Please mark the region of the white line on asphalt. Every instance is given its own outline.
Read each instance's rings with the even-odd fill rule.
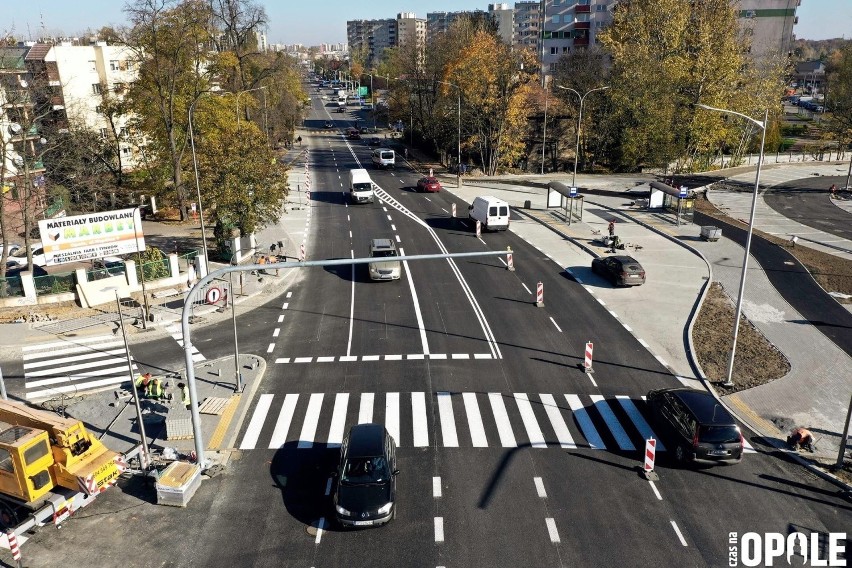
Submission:
[[[430,202],[431,202],[431,199],[427,197],[424,196],[424,200],[425,199]]]
[[[475,354],[474,355],[474,359],[478,360],[487,359],[489,360],[493,358],[491,354],[489,353],[477,353]]]
[[[668,367],[668,363],[663,359],[657,355],[654,355],[654,356],[664,367]]]
[[[320,363],[327,362],[334,362],[336,358],[333,356],[319,356],[321,357],[317,357],[316,362]]]
[[[550,539],[552,543],[557,543],[561,542],[559,536],[555,522],[554,518],[547,518],[545,519]]]
[[[529,289],[525,283],[522,283],[523,288],[527,291],[528,294],[532,295],[532,293],[530,289]]]
[[[329,477],[327,481],[327,483],[325,491],[325,496],[329,496],[330,494],[331,489],[333,481],[333,478]]]
[[[603,418],[620,449],[627,451],[635,451],[636,449],[625,430],[621,425],[605,398],[601,395],[589,395],[600,416]]]
[[[644,347],[648,350],[649,346],[647,342],[640,338],[637,338],[638,342]]]
[[[618,319],[618,315],[612,310],[608,310],[611,315],[615,318]]]
[[[393,232],[397,231],[397,230],[394,224],[391,224],[391,228]]]
[[[653,431],[650,426],[639,411],[634,402],[627,395],[618,395],[615,397],[633,422],[635,426],[645,440],[652,438],[656,439],[657,443],[656,447],[658,451],[666,451],[665,447]]]
[[[442,497],[441,477],[435,476],[433,479],[433,497],[438,498]]]
[[[276,358],[275,361],[276,364],[286,364],[290,363],[291,359],[291,358],[287,357],[289,358]]]
[[[407,360],[421,360],[425,359],[425,355],[421,353],[422,354],[408,354],[406,357]]]
[[[351,356],[351,349],[353,333],[354,319],[355,284],[355,265],[351,264],[351,289],[350,306],[349,329],[349,334],[346,355]],[[354,259],[354,252],[352,249],[350,252],[352,258]]]
[[[653,480],[649,480],[650,485],[655,495],[658,500],[662,501],[662,497]]]
[[[287,300],[288,299],[292,297],[292,291],[288,291],[286,295]]]
[[[267,352],[268,353],[272,353],[274,349],[275,345],[275,343],[271,343],[268,345]]]
[[[276,338],[279,336],[280,332],[280,328],[275,328],[273,332],[273,337]]]
[[[328,439],[327,447],[338,447],[341,445],[344,432],[347,407],[348,407],[349,393],[337,393],[333,410]]]
[[[310,363],[313,361],[313,357],[298,357],[293,359],[294,364],[295,363]]]
[[[436,360],[446,360],[447,358],[447,354],[431,354],[427,353],[426,355],[428,355],[429,359]]]
[[[350,229],[349,234],[350,241],[353,237],[352,232]]]
[[[670,520],[671,524],[675,531],[681,543],[684,547],[688,546],[686,541],[683,536],[680,530],[674,520]]]
[[[299,396],[299,394],[287,394],[278,417],[276,423],[269,445],[269,449],[275,449],[282,448],[286,442],[286,440]]]
[[[534,482],[536,489],[538,497],[543,498],[547,498],[547,494],[541,477],[534,477]]]
[[[388,432],[394,438],[398,446],[400,443],[399,414],[399,398],[400,396],[398,392],[388,392],[386,395],[385,422],[385,426]]]
[[[447,209],[442,208],[442,211],[448,214],[449,214],[449,211],[445,210]]]
[[[402,360],[403,356],[400,354],[394,354],[392,355],[385,355],[385,360],[388,361],[394,360],[395,361]]]
[[[425,392],[411,392],[412,415],[413,443],[414,447],[426,447],[429,445],[428,436],[428,425],[426,411]]]
[[[259,398],[248,427],[241,443],[240,449],[253,449],[255,446],[267,414],[269,410],[274,395],[270,394],[262,394]]]
[[[284,317],[283,313],[282,315],[279,315],[278,318],[277,322],[279,323],[283,322]]]
[[[325,521],[324,517],[323,517],[319,519],[317,526],[317,532],[316,536],[315,543],[318,544],[321,542],[321,538],[323,530],[325,526]]]
[[[412,275],[407,261],[403,261],[406,277],[410,290],[414,309],[421,341],[423,353],[429,355],[429,349],[427,337],[418,297],[414,284]],[[405,255],[404,249],[400,246],[399,251],[401,256]]]
[[[549,394],[539,394],[540,398],[550,421],[557,438],[562,448],[577,448],[576,444],[573,439],[561,414],[553,395]]]
[[[387,215],[387,219],[388,221],[392,221],[392,219],[390,215]]]
[[[594,386],[597,388],[598,386],[591,373],[586,373],[587,376],[593,385]]]
[[[312,448],[318,424],[324,393],[314,393],[310,397],[306,414],[302,429],[297,446],[298,449]]]
[[[386,214],[388,210],[386,206],[385,207],[383,204],[382,209]]]
[[[397,234],[395,235],[394,235],[397,242],[400,243],[401,241],[401,240],[398,234]]]
[[[487,447],[488,443],[479,407],[476,398],[476,393],[472,392],[466,392],[462,395],[466,411],[471,438],[473,447]]]
[[[562,333],[562,331],[558,324],[557,324],[552,316],[551,315],[550,319],[553,324],[560,333]]]
[[[280,309],[284,310],[288,309],[289,305],[290,304],[286,302],[282,304],[282,308]]]
[[[434,520],[435,542],[444,542],[444,532],[443,517],[435,517]]]
[[[488,395],[501,443],[502,447],[517,447],[517,442],[514,436],[504,402],[502,394],[493,392]]]
[[[380,355],[366,355],[362,357],[362,361],[378,361],[382,358],[381,357]]]
[[[546,448],[547,445],[542,432],[538,425],[527,394],[525,393],[514,393],[513,396],[516,401],[524,426],[527,432],[531,447],[536,448]]]
[[[437,395],[443,443],[443,447],[459,447],[452,407],[452,399],[449,392],[438,392]]]
[[[502,262],[505,266],[509,266],[508,265],[505,260],[501,257],[497,257],[500,262]]]
[[[362,393],[361,395],[358,420],[358,424],[370,423],[373,419],[374,393]]]
[[[464,353],[455,353],[451,354],[451,359],[456,360],[465,360],[470,358],[470,354]]]
[[[606,304],[602,299],[598,298],[597,297],[597,301],[601,304],[599,305],[605,306]]]
[[[482,245],[488,246],[486,242],[480,237],[478,237],[478,240],[484,244]]]
[[[631,327],[627,324],[622,322],[623,327],[629,332],[631,332],[633,331]]]
[[[585,407],[577,395],[570,394],[566,394],[565,397],[570,407],[574,414],[574,418],[577,424],[580,428],[589,445],[593,449],[606,449],[605,444],[593,424]]]

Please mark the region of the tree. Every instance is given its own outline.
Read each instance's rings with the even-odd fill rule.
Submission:
[[[852,42],[848,44],[828,61],[827,68],[827,76],[829,88],[825,102],[828,120],[823,123],[823,128],[844,148],[852,147]]]

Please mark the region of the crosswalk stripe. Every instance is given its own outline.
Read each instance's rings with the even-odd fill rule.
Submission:
[[[577,422],[591,448],[596,449],[606,449],[605,444],[595,428],[585,408],[577,395],[566,394],[565,398],[573,412]]]
[[[299,398],[299,394],[287,394],[284,399],[284,403],[277,419],[276,423],[269,446],[270,449],[275,449],[282,448],[285,444],[297,402]]]
[[[576,444],[573,439],[561,414],[554,398],[552,394],[539,394],[557,438],[562,448],[577,448]]]
[[[358,422],[359,424],[370,423],[373,421],[374,393],[362,393],[361,395],[359,413]]]
[[[78,337],[71,341],[59,341],[44,343],[40,343],[32,345],[25,345],[21,347],[22,352],[26,353],[32,351],[39,351],[56,347],[66,347],[69,345],[93,343],[102,343],[106,341],[114,341],[115,337],[111,335],[100,335],[102,336],[82,337]]]
[[[543,434],[538,425],[527,394],[525,393],[515,393],[514,396],[525,428],[529,438],[531,447],[536,448],[546,448],[547,446]]]
[[[399,392],[390,392],[386,394],[385,423],[385,428],[397,443],[398,446],[403,445],[400,437],[399,414]]]
[[[315,393],[310,396],[306,415],[299,438],[297,447],[301,449],[309,448],[313,447],[314,440],[320,416],[322,402],[324,397],[324,393]]]
[[[72,392],[79,392],[85,389],[95,389],[117,384],[121,381],[113,377],[86,383],[76,383],[65,386],[57,386],[37,391],[27,392],[25,396],[26,400],[32,400],[47,397],[51,397],[60,394]]]
[[[425,392],[412,392],[412,399],[413,433],[413,443],[414,447],[426,447],[429,445],[428,424],[427,420]]]
[[[453,413],[451,396],[449,392],[438,392],[437,396],[441,426],[443,447],[458,447],[458,441]]]
[[[52,366],[60,362],[70,362],[90,359],[94,353],[105,355],[122,355],[125,353],[123,347],[118,349],[107,350],[108,347],[112,347],[114,344],[107,345],[103,344],[99,344],[96,350],[89,347],[82,347],[66,350],[47,351],[43,353],[35,354],[25,357],[25,360],[32,361],[37,358],[49,357],[49,360],[24,363],[23,367],[25,370],[30,369],[35,369],[48,366]],[[59,356],[70,352],[83,354],[64,357]]]
[[[617,395],[616,398],[629,417],[642,435],[644,440],[651,438],[657,439],[656,451],[665,451],[665,446],[654,433],[648,423],[642,416],[635,404],[630,398],[624,395]]]
[[[615,416],[612,410],[602,395],[590,395],[595,407],[608,426],[618,445],[621,450],[635,451],[635,447],[630,440],[628,435]]]
[[[757,451],[744,437],[743,440],[744,445],[743,452],[744,453],[757,453]]]
[[[253,449],[256,445],[265,419],[271,405],[274,394],[262,394],[259,398],[251,420],[241,443],[240,449]]]
[[[341,445],[344,433],[347,407],[348,407],[349,393],[338,393],[335,398],[335,402],[332,416],[331,425],[328,438],[328,447],[338,447]]]
[[[516,447],[517,443],[514,435],[511,426],[504,402],[502,393],[489,393],[489,400],[495,420],[502,447]]]
[[[97,377],[112,376],[118,383],[130,380],[127,370],[126,360],[123,366],[112,367],[79,373],[70,373],[63,376],[56,376],[58,372],[49,378],[33,381],[27,381],[24,388],[28,389],[62,383],[84,378]]]
[[[463,397],[473,447],[487,447],[488,445],[485,431],[476,397],[476,393],[470,392],[464,392]]]
[[[84,363],[69,365],[25,373],[27,377],[32,377],[55,376],[59,374],[77,374],[72,371],[74,371],[111,364],[124,364],[126,368],[126,357],[114,357],[107,359],[93,359]]]

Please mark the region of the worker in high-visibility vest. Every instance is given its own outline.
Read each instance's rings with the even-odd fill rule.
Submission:
[[[189,389],[185,384],[181,382],[177,386],[181,393],[181,403],[185,406],[186,410],[190,410],[190,400]]]
[[[150,395],[150,391],[151,373],[146,373],[136,378],[136,385],[137,391],[141,390],[141,396],[146,398]]]
[[[153,399],[158,400],[162,399],[164,395],[163,385],[161,379],[157,377],[152,379],[149,383],[148,388],[148,396]]]

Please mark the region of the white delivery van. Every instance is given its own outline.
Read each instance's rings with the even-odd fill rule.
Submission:
[[[510,221],[509,216],[509,206],[506,202],[491,196],[481,196],[474,199],[473,204],[469,206],[469,218],[474,221],[480,221],[484,230],[491,230],[496,231],[508,229]]]
[[[372,154],[372,161],[375,167],[380,168],[395,168],[395,154],[394,150],[387,148],[378,148]]]
[[[372,203],[374,199],[373,183],[366,169],[352,169],[349,173],[349,194],[350,200],[353,204],[362,203]]]

